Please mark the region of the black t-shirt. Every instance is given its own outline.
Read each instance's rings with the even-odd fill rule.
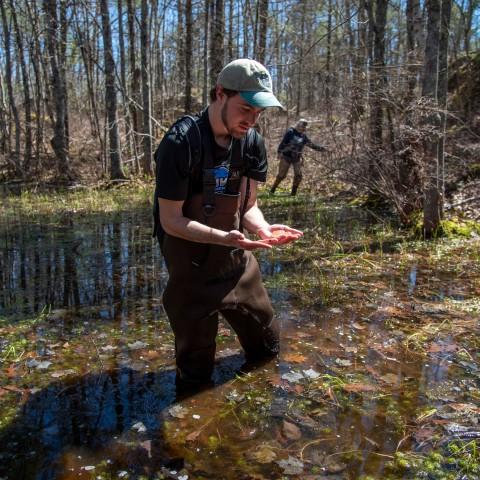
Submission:
[[[205,163],[205,155],[211,154],[213,158],[214,171],[216,179],[216,193],[238,193],[242,175],[260,182],[265,182],[267,175],[267,164],[266,151],[263,139],[257,131],[250,129],[244,140],[233,139],[228,148],[223,148],[216,143],[208,118],[208,108],[202,112],[198,123],[202,138],[202,156],[201,163]],[[199,133],[195,132],[187,137],[188,134],[184,124],[177,123],[171,127],[162,140],[155,154],[156,166],[156,186],[154,211],[156,228],[162,230],[158,220],[158,198],[162,198],[176,201],[183,201],[193,194],[201,193],[203,189],[203,165],[190,165],[197,160],[190,155],[188,139],[197,138]],[[234,142],[243,142],[243,157],[232,155],[234,149],[239,147],[240,143],[235,146]],[[189,128],[197,128],[188,122]]]

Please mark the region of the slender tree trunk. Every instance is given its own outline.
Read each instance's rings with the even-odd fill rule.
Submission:
[[[266,57],[267,32],[268,20],[268,0],[259,0],[258,7],[259,22],[258,23],[259,27],[258,32],[258,44],[257,59],[261,64],[265,63]]]
[[[452,0],[442,0],[442,6],[440,26],[441,31],[440,36],[438,62],[438,100],[440,111],[440,123],[441,135],[439,141],[438,158],[439,170],[438,174],[439,178],[438,180],[440,193],[440,214],[443,218],[443,207],[445,191],[445,180],[444,176],[445,166],[444,152],[445,148],[446,136],[447,104],[448,80],[448,53],[449,33],[452,5]]]
[[[10,36],[10,31],[7,18],[5,0],[0,0],[0,6],[2,21],[5,54],[6,74],[7,93],[8,93],[10,107],[13,117],[15,125],[15,153],[7,152],[7,158],[14,168],[17,176],[23,177],[24,175],[20,160],[20,120],[18,111],[15,100],[13,88],[12,67]],[[11,144],[9,140],[7,144]]]
[[[408,74],[406,102],[408,105],[413,99],[415,90],[417,83],[418,68],[416,64],[418,61],[418,51],[419,41],[417,28],[418,24],[418,20],[420,13],[420,0],[407,0],[406,13],[407,47],[407,63],[408,65],[407,70]]]
[[[385,29],[386,25],[388,0],[376,0],[375,23],[373,27],[374,35],[373,56],[373,60],[370,73],[371,85],[370,91],[371,95],[370,133],[372,144],[381,148],[382,144],[383,122],[383,102],[382,98],[385,94],[386,83],[385,72]]]
[[[209,85],[208,81],[209,77],[209,70],[208,66],[209,62],[209,41],[210,37],[209,32],[209,23],[210,19],[209,14],[211,9],[210,6],[212,0],[205,0],[204,23],[204,39],[203,62],[203,84],[202,101],[203,105],[206,105],[208,101],[208,97]]]
[[[40,154],[42,149],[44,120],[43,119],[43,83],[41,69],[41,51],[39,39],[40,35],[38,12],[36,4],[31,5],[33,8],[30,7],[30,2],[26,1],[25,4],[27,8],[29,22],[32,26],[33,30],[33,35],[30,43],[29,54],[31,59],[35,77],[35,107],[36,127],[35,150],[35,166],[39,168],[40,162]]]
[[[234,33],[234,0],[229,0],[229,10],[228,15],[229,21],[228,26],[229,24],[228,37],[228,44],[227,49],[228,57],[228,61],[230,61],[234,60],[234,45],[233,41]]]
[[[177,37],[176,68],[177,72],[176,79],[174,83],[174,93],[175,97],[178,93],[182,94],[184,93],[185,79],[185,67],[186,63],[185,58],[185,37],[184,27],[186,23],[184,5],[185,0],[177,0]]]
[[[32,108],[29,81],[29,77],[25,60],[24,49],[22,34],[19,28],[15,6],[13,0],[10,0],[10,12],[12,17],[18,51],[18,55],[22,76],[24,98],[25,118],[25,139],[24,162],[23,169],[27,174],[31,166],[32,154],[32,117],[31,112]]]
[[[58,33],[57,4],[56,0],[44,0],[43,4],[47,26],[47,42],[48,52],[50,59],[50,69],[52,92],[55,114],[54,134],[51,143],[57,159],[57,166],[60,180],[73,180],[73,176],[70,169],[70,161],[68,153],[68,140],[65,123],[67,106],[66,99],[65,85],[62,79],[58,64]]]
[[[7,141],[9,133],[8,130],[8,108],[5,99],[4,84],[4,80],[1,70],[0,73],[0,153],[4,154],[8,154],[8,145]]]
[[[66,70],[67,66],[66,52],[67,48],[68,23],[67,16],[67,0],[60,0],[60,17],[59,15],[60,23],[60,39],[58,51],[58,66],[62,84],[63,84],[63,90],[65,93],[65,108],[64,113],[65,117],[64,122],[65,126],[66,146],[68,153],[70,141],[69,112],[68,107],[69,104],[67,78]]]
[[[332,0],[328,0],[328,6],[327,29],[327,47],[325,69],[325,98],[327,118],[328,124],[331,125],[332,123],[332,110],[331,87],[331,79],[332,75],[331,68],[332,35]]]
[[[140,122],[140,112],[139,108],[140,104],[140,98],[141,72],[136,66],[136,42],[135,25],[136,21],[135,4],[133,0],[127,0],[127,16],[128,26],[129,48],[130,78],[130,102],[129,100],[130,115],[132,120],[133,132],[132,138],[136,165],[139,170],[138,157],[138,142],[137,135],[140,130],[139,126]]]
[[[185,7],[186,37],[185,38],[185,113],[191,112],[192,108],[192,71],[193,67],[192,62],[192,50],[193,46],[192,33],[192,0],[186,0]]]
[[[439,146],[438,135],[440,127],[440,116],[438,112],[434,112],[428,117],[428,122],[435,133],[424,141],[424,158],[426,178],[424,187],[423,224],[425,236],[430,237],[438,227],[441,219],[440,194],[438,179],[439,170],[438,155]],[[438,107],[438,73],[439,67],[438,63],[441,19],[441,0],[427,0],[426,4],[428,13],[427,36],[425,50],[425,59],[423,77],[422,95],[430,100],[432,109]]]
[[[249,36],[249,30],[248,21],[252,16],[251,11],[250,0],[245,0],[244,6],[243,17],[243,57],[248,59],[249,55],[249,47],[250,43]]]
[[[478,0],[468,0],[468,6],[465,13],[464,18],[464,27],[463,31],[464,41],[464,49],[466,54],[469,55],[470,53],[470,47],[472,31],[472,26],[475,10],[479,5]]]
[[[148,25],[148,4],[147,0],[142,0],[141,5],[141,23],[140,27],[141,39],[141,66],[142,86],[143,108],[143,159],[142,163],[144,175],[152,175],[152,146],[151,123],[150,89],[149,70],[149,55],[150,43]]]
[[[303,2],[302,7],[301,13],[300,42],[299,48],[297,68],[296,74],[296,115],[299,116],[301,111],[302,104],[301,103],[303,89],[303,85],[302,78],[303,80],[304,56],[305,30],[306,26],[307,2]]]
[[[124,179],[125,176],[122,170],[120,146],[118,131],[117,116],[117,93],[115,85],[115,64],[113,56],[112,39],[109,12],[107,0],[100,0],[100,4],[102,20],[102,29],[104,48],[105,89],[105,101],[108,126],[109,142],[110,176],[111,180]]]
[[[123,112],[125,120],[125,136],[127,144],[127,151],[130,156],[132,153],[132,128],[128,105],[128,94],[126,76],[126,62],[125,43],[123,25],[124,27],[123,14],[123,0],[117,0],[118,18],[118,39],[120,58],[120,80],[123,104]]]
[[[213,34],[211,39],[210,74],[211,86],[215,85],[217,77],[223,67],[224,55],[225,54],[224,47],[224,4],[223,0],[213,0],[215,7],[215,14],[212,19],[214,28]]]

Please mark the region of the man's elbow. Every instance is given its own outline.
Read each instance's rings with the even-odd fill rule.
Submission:
[[[160,221],[162,228],[167,234],[175,236],[175,230],[176,232],[175,226],[175,222],[171,220],[173,219],[167,218],[162,218],[162,216],[160,216]]]

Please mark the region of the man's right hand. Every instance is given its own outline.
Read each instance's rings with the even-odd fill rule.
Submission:
[[[257,240],[251,240],[246,238],[244,234],[237,230],[233,230],[228,232],[225,239],[227,245],[239,248],[250,251],[262,248],[265,249],[271,249],[272,246],[261,241]]]

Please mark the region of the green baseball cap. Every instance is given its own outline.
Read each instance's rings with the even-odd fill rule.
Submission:
[[[239,92],[240,96],[252,106],[258,108],[279,107],[283,109],[282,105],[274,95],[272,89],[272,80],[267,68],[255,60],[247,59],[238,59],[229,63],[223,68],[218,77],[217,84],[227,89]]]

